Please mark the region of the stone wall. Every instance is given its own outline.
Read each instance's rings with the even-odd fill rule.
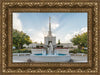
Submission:
[[[59,54],[69,54],[69,49],[56,49],[56,53]],[[41,54],[42,53],[42,49],[31,49],[33,55],[34,54]]]
[[[42,49],[31,49],[32,54],[38,54],[42,53]]]
[[[60,54],[58,53],[63,54],[69,54],[69,49],[56,49],[57,54]]]

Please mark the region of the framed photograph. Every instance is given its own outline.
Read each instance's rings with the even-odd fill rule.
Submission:
[[[30,13],[26,12],[22,13],[14,13],[13,11],[13,23],[12,21],[13,27],[13,58],[13,62],[28,62],[29,60],[33,62],[72,62],[70,61],[77,62],[88,62],[88,58],[87,37],[87,19],[88,13],[84,12],[78,13],[73,12],[75,13],[69,12],[71,13],[63,12],[65,13],[59,12],[61,13],[55,12],[57,13],[40,12]],[[27,25],[28,24],[30,25]]]
[[[82,74],[100,75],[99,68],[99,61],[100,57],[99,48],[99,41],[100,43],[99,36],[99,28],[100,30],[99,23],[99,5],[100,1],[95,1],[95,2],[91,0],[90,2],[82,1],[82,0],[78,2],[76,1],[67,1],[62,0],[62,1],[59,0],[55,1],[50,0],[45,1],[47,0],[40,1],[42,0],[34,1],[36,0],[30,1],[26,0],[22,1],[17,1],[11,0],[13,1],[8,0],[10,1],[1,1],[1,9],[0,15],[1,13],[0,32],[0,41],[1,48],[0,46],[1,52],[1,58],[0,56],[1,62],[1,74],[8,74],[12,75],[16,73],[19,74],[69,74],[69,73],[73,75]]]

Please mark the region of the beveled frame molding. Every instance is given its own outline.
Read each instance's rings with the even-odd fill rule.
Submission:
[[[99,29],[98,24],[98,3],[96,2],[70,2],[58,1],[54,2],[50,1],[43,1],[36,2],[38,1],[29,2],[25,2],[26,1],[22,2],[2,2],[2,25],[1,23],[2,30],[2,35],[1,39],[2,43],[2,71],[5,73],[97,73],[98,71],[98,53],[99,47],[98,43],[99,43],[98,33]],[[88,42],[89,48],[88,46],[89,51],[88,58],[88,63],[12,63],[12,56],[11,52],[12,48],[12,13],[14,12],[87,12],[88,14]]]

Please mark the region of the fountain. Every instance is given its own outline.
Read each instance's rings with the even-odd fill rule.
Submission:
[[[53,55],[53,47],[51,43],[50,42],[48,49],[48,55]]]
[[[71,58],[69,54],[58,54],[57,55],[56,50],[55,51],[51,42],[47,48],[47,50],[43,49],[42,48],[42,53],[40,54],[31,54],[30,57],[31,61],[36,62],[69,62]],[[47,53],[47,51],[48,51],[48,52]]]

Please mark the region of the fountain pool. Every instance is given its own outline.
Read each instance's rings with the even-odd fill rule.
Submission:
[[[53,47],[52,43],[51,42],[47,48],[47,50],[43,49],[42,52],[42,53],[31,54],[30,57],[31,61],[36,62],[69,62],[71,58],[70,54],[66,54],[56,53],[56,52]]]
[[[46,55],[38,54],[32,55],[31,53],[30,57],[32,61],[37,62],[69,62],[71,58],[70,55],[63,54],[53,55]]]

